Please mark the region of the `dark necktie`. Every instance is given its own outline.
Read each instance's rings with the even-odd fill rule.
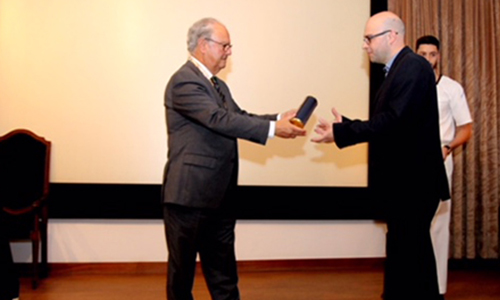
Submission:
[[[387,77],[389,70],[388,66],[384,66],[383,69],[385,77]]]
[[[211,78],[211,82],[212,82],[214,87],[218,93],[222,101],[225,108],[226,108],[226,105],[225,96],[222,92],[218,81],[218,78],[214,76],[212,77]]]

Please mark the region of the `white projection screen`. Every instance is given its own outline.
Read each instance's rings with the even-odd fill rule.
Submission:
[[[0,136],[16,128],[28,128],[52,142],[51,181],[55,183],[99,183],[160,184],[167,153],[167,140],[163,100],[164,89],[169,78],[187,59],[186,40],[187,30],[195,21],[208,16],[215,17],[228,27],[234,47],[228,66],[219,74],[228,84],[236,101],[245,110],[256,113],[277,113],[298,107],[308,94],[316,97],[320,103],[307,125],[308,137],[293,140],[271,139],[265,147],[240,140],[240,185],[287,186],[367,186],[367,144],[362,144],[342,150],[333,145],[318,145],[310,142],[314,127],[320,117],[333,121],[330,109],[335,106],[344,116],[367,119],[369,103],[369,63],[362,47],[364,25],[370,13],[370,0],[253,0],[184,0],[180,1],[164,0],[0,0]]]

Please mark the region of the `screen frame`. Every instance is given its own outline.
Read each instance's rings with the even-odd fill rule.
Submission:
[[[381,199],[372,199],[368,191],[371,181],[370,170],[368,170],[368,187],[307,187],[273,186],[238,186],[235,193],[238,203],[236,209],[237,219],[281,220],[286,219],[300,220],[337,219],[379,219],[384,218],[380,203]],[[162,219],[161,184],[108,184],[86,183],[50,183],[49,214],[51,218],[75,219]],[[383,79],[382,65],[370,64],[370,78],[369,82],[370,106],[371,111],[374,96]],[[371,15],[388,9],[387,1],[379,0],[371,0]]]

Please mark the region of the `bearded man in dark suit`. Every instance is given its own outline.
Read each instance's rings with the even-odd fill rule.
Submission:
[[[430,224],[440,201],[450,198],[442,157],[440,141],[437,96],[433,71],[428,62],[413,52],[404,44],[405,28],[404,24],[398,16],[390,12],[382,12],[371,17],[366,24],[363,47],[373,63],[385,64],[386,77],[375,97],[373,109],[369,120],[350,120],[332,109],[336,120],[333,124],[322,119],[314,131],[319,135],[313,138],[313,142],[326,143],[334,142],[340,148],[363,142],[369,142],[370,159],[369,163],[370,181],[369,188],[374,199],[382,202],[387,220],[386,262],[384,286],[384,299],[439,299],[435,263],[430,234]]]
[[[242,138],[256,143],[265,144],[270,137],[292,138],[305,135],[304,129],[292,125],[289,121],[296,113],[292,110],[281,115],[256,115],[245,112],[236,104],[226,84],[215,75],[226,66],[227,59],[232,54],[230,36],[225,26],[215,19],[207,18],[194,23],[188,33],[188,49],[190,56],[187,62],[171,77],[165,92],[165,102],[168,137],[168,159],[165,169],[163,186],[164,218],[168,252],[167,298],[171,300],[193,300],[192,293],[197,254],[199,254],[203,271],[211,297],[215,300],[235,300],[239,298],[237,270],[234,249],[234,239],[235,218],[231,208],[235,201],[232,193],[237,184],[238,162],[237,139]]]

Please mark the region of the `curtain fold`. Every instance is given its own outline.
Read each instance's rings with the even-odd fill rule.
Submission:
[[[500,173],[500,60],[498,56],[500,49],[500,1],[496,0],[388,0],[388,8],[402,18],[406,25],[406,43],[414,49],[417,37],[430,34],[439,38],[441,42],[441,71],[463,85],[474,122],[473,136],[465,146],[454,151],[454,169],[452,191],[452,213],[450,250],[452,258],[499,258],[499,223]]]

